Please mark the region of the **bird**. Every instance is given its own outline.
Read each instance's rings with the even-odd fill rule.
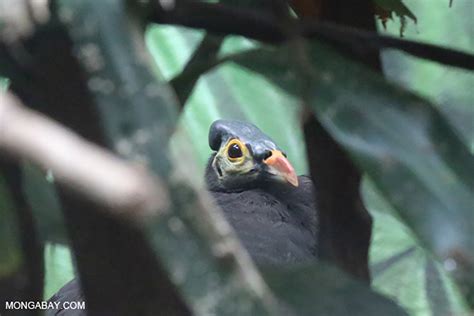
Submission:
[[[255,263],[260,266],[276,266],[298,264],[317,260],[318,213],[315,201],[315,189],[310,177],[297,175],[285,152],[268,136],[252,123],[242,121],[219,119],[211,124],[208,135],[209,147],[213,151],[208,160],[204,174],[207,190],[230,224]],[[55,294],[49,301],[54,302],[62,302],[72,299],[84,299],[77,279],[73,279]],[[86,311],[72,315],[71,310],[53,310],[45,315],[67,315],[84,316]]]
[[[309,176],[297,176],[285,153],[273,140],[254,125],[248,122],[233,120],[217,120],[211,126],[209,132],[209,146],[213,151],[207,163],[205,174],[207,189],[224,214],[255,263],[262,265],[286,265],[317,260],[318,215],[315,199],[315,187]]]

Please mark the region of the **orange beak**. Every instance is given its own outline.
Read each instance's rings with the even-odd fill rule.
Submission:
[[[272,155],[268,158],[262,161],[277,173],[276,174],[282,177],[291,184],[297,188],[299,184],[298,182],[298,178],[295,172],[293,167],[288,160],[282,153],[281,151],[277,150],[272,150]]]

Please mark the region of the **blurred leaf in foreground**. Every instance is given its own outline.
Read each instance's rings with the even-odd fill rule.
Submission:
[[[314,265],[295,267],[284,269],[262,269],[266,280],[271,288],[281,300],[290,306],[300,315],[329,315],[333,316],[358,315],[383,315],[387,316],[392,315],[407,315],[402,309],[386,298],[372,291],[365,285],[353,280],[337,269],[323,263],[319,263]]]

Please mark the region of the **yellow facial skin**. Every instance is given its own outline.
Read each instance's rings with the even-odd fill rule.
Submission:
[[[295,187],[299,187],[298,178],[292,166],[284,154],[279,150],[273,149],[268,152],[269,156],[263,160],[263,164],[266,166],[263,170],[259,167],[245,144],[237,138],[233,138],[228,141],[226,145],[221,148],[217,153],[213,162],[213,167],[217,172],[218,179],[221,181],[226,181],[229,187],[231,181],[234,185],[244,182],[250,182],[259,177],[259,174],[263,172],[266,177],[270,176],[275,180],[282,182],[288,183]],[[226,177],[231,175],[234,177]]]
[[[221,171],[217,174],[219,178],[224,178],[228,174],[245,174],[249,172],[254,168],[254,161],[248,149],[244,143],[239,140],[234,138],[229,140],[228,143],[219,150],[216,155],[213,162],[213,165],[216,169],[216,163]],[[239,155],[237,148],[241,150]]]

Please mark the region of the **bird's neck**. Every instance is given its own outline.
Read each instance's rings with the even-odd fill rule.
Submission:
[[[274,181],[268,179],[264,179],[253,181],[250,183],[239,185],[238,187],[232,188],[223,185],[219,179],[217,174],[212,164],[215,154],[213,154],[209,159],[206,167],[205,174],[205,182],[207,187],[209,191],[216,192],[225,192],[229,193],[240,192],[249,190],[258,189],[264,191],[273,195],[278,198],[284,198],[295,193],[296,188],[291,185],[287,183],[283,183]]]

